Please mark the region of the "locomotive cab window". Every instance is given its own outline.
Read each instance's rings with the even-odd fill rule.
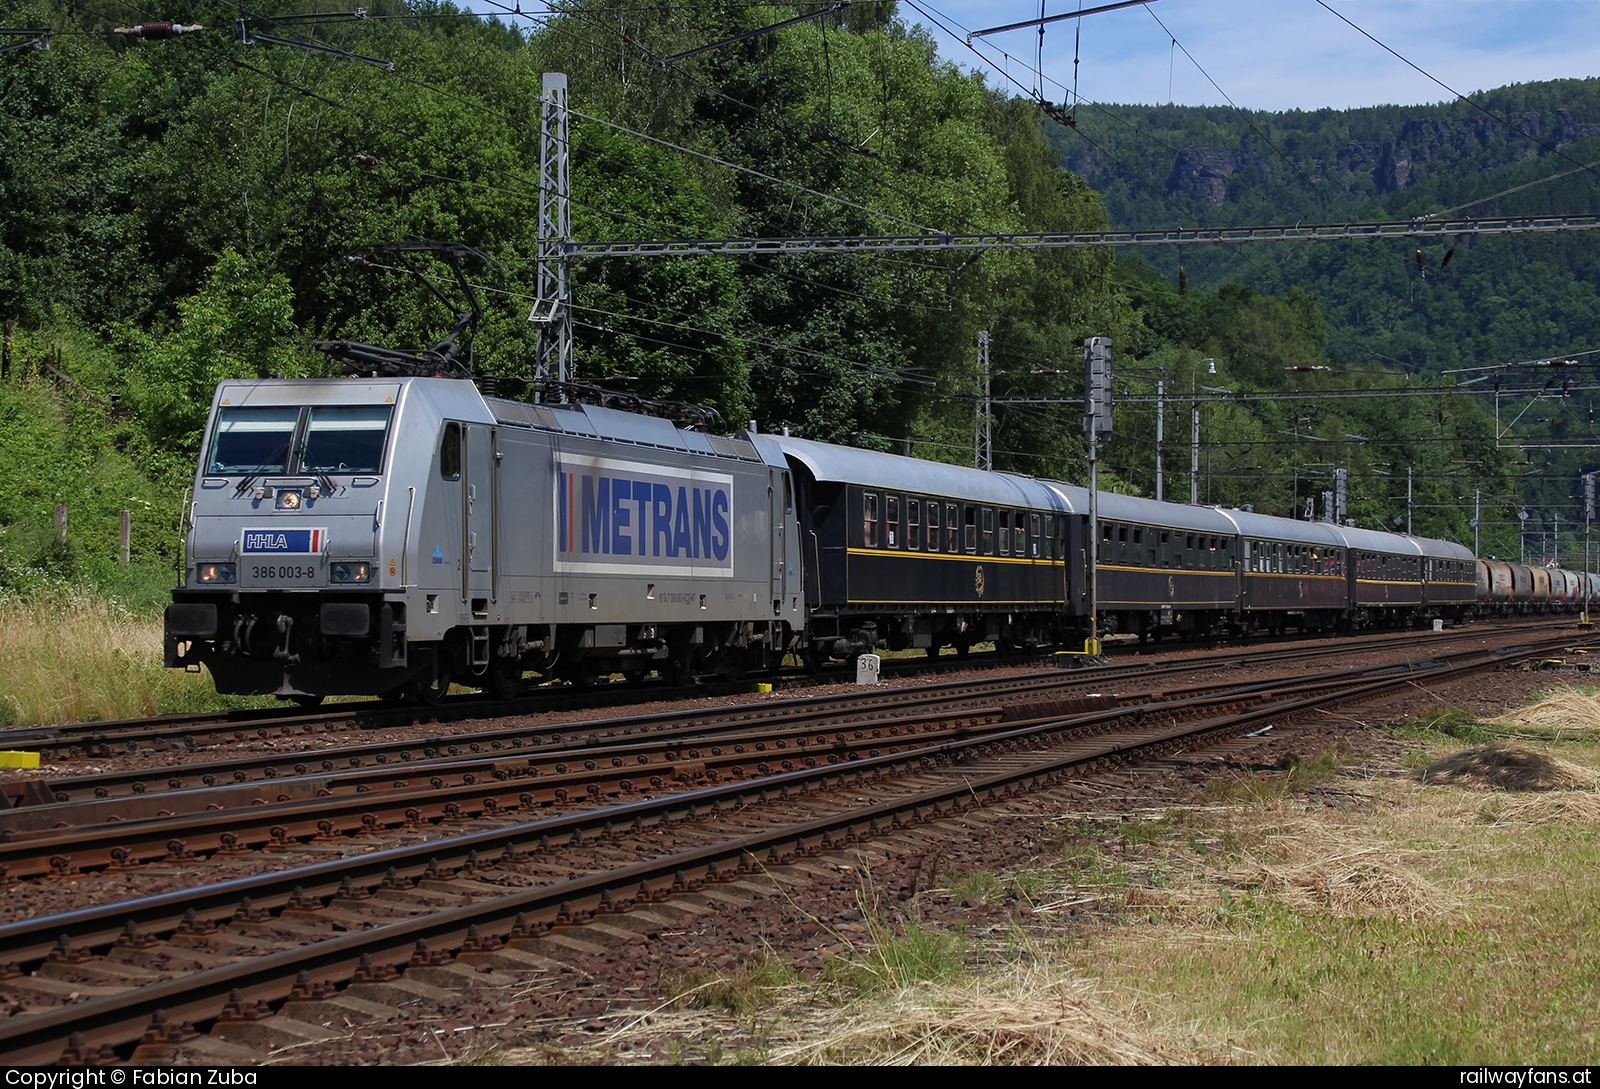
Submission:
[[[206,472],[216,474],[286,473],[291,442],[299,418],[300,408],[293,406],[227,407],[221,410]]]
[[[393,406],[386,405],[366,406],[319,406],[311,408],[301,453],[299,471],[315,473],[376,473],[380,471]]]
[[[444,480],[459,480],[461,475],[461,430],[459,424],[452,422],[445,425],[442,436],[439,455],[440,477]]]

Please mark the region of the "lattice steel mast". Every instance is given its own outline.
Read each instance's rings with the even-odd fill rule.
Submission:
[[[544,73],[540,107],[540,142],[538,258],[538,295],[528,319],[538,325],[534,398],[542,401],[553,378],[558,400],[566,400],[565,390],[572,377],[571,278],[568,251],[571,241],[570,156],[567,76],[563,73]]]

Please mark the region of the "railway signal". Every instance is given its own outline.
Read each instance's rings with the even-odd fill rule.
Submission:
[[[1085,380],[1085,404],[1084,425],[1089,461],[1089,519],[1086,552],[1088,560],[1088,632],[1084,649],[1084,655],[1096,656],[1100,654],[1097,619],[1098,597],[1098,554],[1099,532],[1097,512],[1098,481],[1097,452],[1100,441],[1112,432],[1112,337],[1094,336],[1084,340]]]
[[[1112,338],[1097,336],[1085,339],[1085,411],[1084,424],[1086,436],[1092,444],[1113,431],[1112,361]]]

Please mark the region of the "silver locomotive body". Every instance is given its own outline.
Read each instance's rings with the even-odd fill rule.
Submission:
[[[333,694],[442,694],[453,680],[513,695],[527,670],[579,680],[610,672],[734,673],[772,663],[802,627],[793,503],[786,464],[747,441],[680,430],[663,420],[585,405],[538,406],[485,398],[467,381],[427,378],[229,381],[216,390],[190,509],[186,577],[166,615],[166,664],[210,669],[220,691],[313,698]]]

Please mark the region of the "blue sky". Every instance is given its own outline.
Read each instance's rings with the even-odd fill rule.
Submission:
[[[1083,19],[1078,92],[1091,101],[1157,103],[1170,100],[1186,105],[1224,105],[1229,98],[1242,107],[1273,110],[1441,102],[1451,95],[1392,56],[1312,0],[1157,0],[1149,4]],[[1439,80],[1463,94],[1517,82],[1600,75],[1600,0],[1327,0],[1333,8]],[[945,59],[985,71],[992,85],[1022,92],[997,71],[1007,66],[1024,88],[1033,89],[1039,35],[1030,29],[978,39],[975,53],[964,44],[965,32],[1039,16],[1039,0],[900,0],[900,15],[933,31]],[[1048,26],[1043,43],[1047,97],[1061,103],[1073,81],[1074,20]],[[1045,0],[1046,15],[1080,7],[1076,0]],[[465,0],[471,10],[495,11],[485,0]],[[1195,60],[1173,50],[1168,30]],[[541,0],[529,0],[523,10],[543,10]],[[937,30],[939,21],[958,32],[953,36]],[[1193,62],[1202,66],[1218,86],[1210,84]],[[1084,8],[1107,0],[1084,0]]]
[[[1170,100],[1191,106],[1233,103],[1253,109],[1310,109],[1435,102],[1453,97],[1312,0],[1160,0],[1146,5],[1084,18],[1078,72],[1078,93],[1091,101],[1158,103]],[[1329,6],[1434,77],[1463,94],[1517,82],[1600,75],[1600,3],[1595,0],[1328,0]],[[934,29],[934,18],[966,31],[1038,17],[1038,0],[902,0],[901,15]],[[1039,35],[1032,29],[985,37],[973,43],[991,64],[982,66],[962,38],[937,33],[941,54],[964,65],[988,67],[993,82],[1018,89],[993,71],[1011,54],[1011,75],[1031,89]],[[1051,100],[1062,101],[1073,80],[1074,20],[1046,27],[1043,67]],[[1076,0],[1045,0],[1047,16],[1078,8]],[[1194,59],[1172,48],[1172,36]],[[1085,0],[1084,8],[1105,0]]]

